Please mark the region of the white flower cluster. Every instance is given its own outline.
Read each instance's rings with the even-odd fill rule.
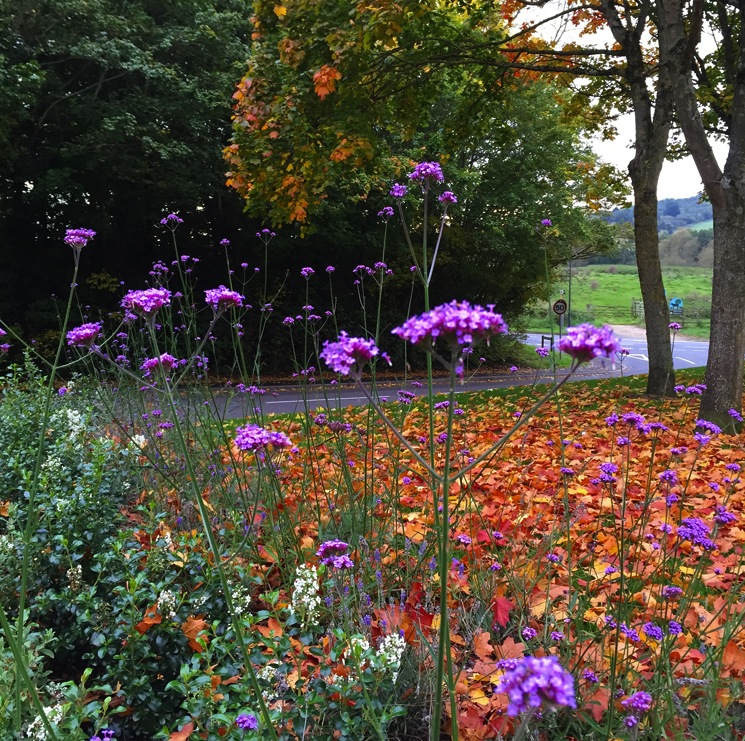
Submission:
[[[300,617],[303,628],[312,625],[317,620],[321,602],[318,592],[319,585],[318,580],[318,573],[315,565],[302,565],[297,568],[293,589],[293,599],[289,608],[290,612]]]
[[[56,455],[50,455],[42,464],[41,469],[42,473],[46,474],[48,480],[53,481],[62,477],[65,472],[65,468],[60,457]]]
[[[0,535],[0,556],[9,556],[13,554],[15,550],[14,540],[8,535]]]
[[[67,570],[66,574],[68,581],[69,587],[72,592],[78,592],[82,587],[83,582],[82,579],[82,566],[78,564]]]
[[[177,603],[177,596],[170,590],[163,590],[160,594],[156,603],[156,608],[159,614],[167,617],[171,620],[175,615],[175,611]]]
[[[375,661],[379,668],[391,671],[395,683],[401,663],[401,659],[406,646],[404,637],[397,633],[384,636],[379,645]]]
[[[45,741],[48,737],[41,717],[37,717],[29,725],[26,730],[26,737],[38,741]],[[62,719],[63,713],[63,707],[61,703],[56,705],[44,707],[44,713],[49,722],[56,727]]]
[[[249,612],[251,603],[251,596],[249,591],[245,586],[239,584],[233,585],[231,595],[233,603],[233,607],[235,614],[239,616]]]
[[[147,438],[141,434],[135,434],[130,441],[129,446],[141,450],[145,448],[148,442]]]
[[[349,643],[349,654],[356,659],[359,660],[371,648],[369,641],[363,636],[358,634],[351,637]],[[344,658],[344,663],[346,663]]]
[[[270,662],[260,669],[257,673],[257,677],[270,685],[271,689],[263,689],[262,694],[264,701],[268,702],[274,693],[275,685],[277,681],[277,671],[279,668],[279,664]]]
[[[81,413],[72,409],[66,409],[67,424],[70,436],[74,438],[81,436],[86,431],[85,419]]]

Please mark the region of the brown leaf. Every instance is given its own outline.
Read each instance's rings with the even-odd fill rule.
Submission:
[[[169,741],[187,741],[191,735],[194,729],[194,723],[190,721],[183,726],[181,730],[173,732],[169,737]]]

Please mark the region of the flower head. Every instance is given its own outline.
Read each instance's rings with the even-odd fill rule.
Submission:
[[[525,657],[506,672],[495,689],[495,692],[506,693],[509,699],[508,716],[514,716],[532,708],[538,708],[545,703],[549,710],[561,706],[576,707],[573,676],[560,665],[555,655],[547,657]]]
[[[183,223],[183,219],[181,219],[178,215],[174,213],[170,213],[160,221],[160,224],[167,227],[171,229],[175,229],[179,224]]]
[[[651,694],[644,692],[638,692],[631,695],[621,702],[621,705],[628,709],[632,709],[641,713],[646,712],[652,707],[653,700]]]
[[[675,332],[679,331],[682,327],[681,323],[675,322],[671,322],[668,326],[671,331]]]
[[[552,223],[551,219],[546,218],[546,219],[541,220],[541,225],[545,227],[551,227]]]
[[[470,345],[482,340],[487,340],[498,334],[507,334],[508,328],[501,315],[477,305],[473,306],[467,302],[453,301],[435,308],[421,315],[410,318],[401,326],[394,329],[392,333],[416,345],[433,346],[438,337],[454,349],[458,346]]]
[[[394,215],[394,209],[390,206],[385,206],[379,211],[377,215],[387,221],[390,218]]]
[[[171,371],[178,363],[177,359],[168,353],[164,353],[157,357],[146,359],[141,366],[141,370],[145,371],[144,376],[147,377],[158,367],[162,367],[165,372]]]
[[[253,714],[241,713],[236,718],[235,723],[238,728],[242,730],[257,730],[259,726],[258,718]]]
[[[438,162],[420,162],[408,176],[411,181],[420,183],[424,189],[428,188],[431,182],[443,183],[444,177],[441,166]]]
[[[446,206],[450,204],[457,204],[458,201],[456,196],[450,191],[445,191],[438,197],[438,201]]]
[[[401,199],[406,195],[407,191],[407,186],[396,183],[391,187],[389,193],[392,197]]]
[[[605,325],[601,328],[597,328],[589,324],[583,324],[576,327],[570,327],[565,336],[559,341],[559,349],[572,357],[578,362],[585,362],[597,357],[612,358],[614,354],[621,350],[620,342],[609,325]]]
[[[236,429],[236,434],[234,440],[235,445],[241,450],[246,451],[263,451],[270,445],[275,448],[290,448],[292,444],[289,438],[282,432],[271,431],[254,424],[248,424]]]
[[[320,356],[332,370],[342,375],[351,375],[359,377],[364,366],[380,353],[373,340],[355,337],[349,337],[346,332],[342,331],[337,342],[326,342]]]
[[[92,240],[96,235],[95,231],[89,229],[79,228],[67,229],[64,239],[64,242],[78,252],[87,245],[88,241]]]
[[[162,288],[151,288],[143,290],[134,290],[127,293],[122,300],[121,305],[122,307],[142,316],[147,317],[154,316],[157,311],[164,306],[170,305],[171,297],[171,293],[168,289]]]
[[[67,332],[67,342],[68,346],[83,347],[91,347],[101,331],[102,327],[101,323],[86,323]]]
[[[211,306],[216,314],[222,312],[231,307],[239,307],[243,305],[244,297],[240,294],[227,288],[221,284],[218,288],[205,290],[205,300],[207,304]]]

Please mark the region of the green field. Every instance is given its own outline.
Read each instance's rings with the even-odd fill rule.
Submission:
[[[687,229],[692,231],[713,230],[713,220],[709,219],[711,220],[703,221],[684,227]]]
[[[583,322],[621,324],[642,324],[641,316],[634,316],[632,309],[633,302],[642,299],[636,266],[628,265],[602,265],[574,268],[572,272],[571,291],[571,324]],[[682,320],[685,334],[704,337],[708,336],[709,328],[712,270],[704,268],[668,267],[663,269],[663,278],[668,299],[679,298],[683,300],[684,314]],[[528,328],[535,330],[547,329],[547,303],[540,302],[533,305],[525,318]],[[560,297],[569,300],[569,274],[566,268],[560,278],[551,285],[551,303]]]

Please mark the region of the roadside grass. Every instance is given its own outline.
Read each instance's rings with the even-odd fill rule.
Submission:
[[[632,312],[632,302],[641,300],[641,292],[636,265],[598,265],[572,268],[571,323],[576,324],[582,322],[643,325],[641,317],[635,317]],[[684,316],[674,318],[683,324],[682,334],[697,337],[708,337],[710,309],[712,270],[707,268],[665,267],[662,272],[668,299],[679,298],[683,300]],[[547,303],[542,301],[534,304],[522,319],[529,331],[547,331],[549,324],[546,319]],[[569,279],[568,270],[564,270],[560,278],[552,284],[551,304],[559,298],[569,299]],[[557,318],[552,316],[554,327],[558,327]]]

